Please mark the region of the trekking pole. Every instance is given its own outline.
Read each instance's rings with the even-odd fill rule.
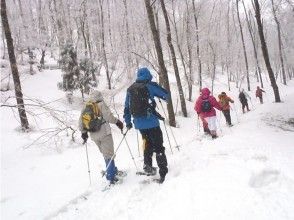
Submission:
[[[179,150],[177,151],[180,151],[179,146],[177,142],[172,129],[170,125],[169,126],[170,130],[173,138],[176,145],[175,147]],[[163,112],[165,116],[166,119],[167,117],[167,116],[164,109],[163,105],[160,99],[159,100],[159,101],[161,105]],[[166,132],[167,134],[167,130],[166,128]],[[165,123],[164,124],[166,127]],[[168,137],[168,134],[167,135]]]
[[[171,152],[173,155],[173,152],[170,140],[167,130],[166,126],[164,122],[163,120],[163,122],[165,130],[168,140]]]
[[[200,131],[200,125],[199,116],[198,114],[197,121],[197,129],[199,133]]]
[[[115,151],[108,164],[107,164],[105,172],[103,172],[102,177],[104,177],[107,172],[108,169],[111,163],[116,155],[117,152],[122,143],[125,138],[126,134],[128,133],[129,129],[126,129],[128,130],[124,133],[122,133],[123,135],[123,137],[118,145],[118,146]]]
[[[86,154],[87,160],[88,172],[90,185],[91,187],[91,176],[90,171],[89,160],[88,153],[87,142],[86,141],[82,144],[85,144]]]
[[[135,166],[137,173],[138,171],[138,169],[134,158],[129,145],[125,136],[124,135],[124,139],[128,148],[130,154]]]
[[[137,138],[137,142],[138,152],[139,158],[140,156],[140,152],[139,139],[138,130],[136,130]]]

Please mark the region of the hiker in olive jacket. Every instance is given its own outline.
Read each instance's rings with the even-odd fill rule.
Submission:
[[[230,112],[230,103],[234,103],[234,101],[228,96],[227,95],[225,92],[222,92],[219,96],[218,94],[219,102],[220,106],[222,107],[222,111],[225,117],[227,125],[232,126]]]
[[[95,90],[95,91],[91,92],[88,104],[89,103],[94,103],[97,105],[99,114],[103,119],[100,129],[96,131],[89,132],[91,138],[95,143],[98,147],[104,158],[106,165],[107,170],[106,171],[106,179],[110,181],[110,183],[115,183],[118,179],[116,178],[117,170],[115,165],[114,158],[111,160],[114,154],[114,144],[110,125],[109,123],[115,124],[121,131],[123,128],[123,124],[120,120],[113,116],[113,115],[109,108],[104,101],[101,92]],[[79,128],[82,134],[82,139],[86,142],[88,138],[88,134],[87,130],[83,127],[82,115],[86,107],[85,105],[81,112],[81,115],[79,121]]]

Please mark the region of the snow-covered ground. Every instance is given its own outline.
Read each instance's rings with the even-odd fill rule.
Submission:
[[[190,118],[177,117],[178,128],[172,128],[180,148],[179,152],[175,147],[169,126],[167,128],[172,144],[173,155],[168,143],[163,124],[162,127],[169,166],[169,172],[163,185],[140,183],[149,177],[135,175],[136,170],[125,141],[121,146],[115,159],[119,169],[127,170],[128,174],[123,183],[115,186],[110,190],[102,192],[107,182],[101,177],[100,172],[104,167],[102,157],[95,145],[90,140],[88,146],[92,184],[89,188],[89,181],[85,147],[81,144],[80,133],[76,134],[76,143],[72,142],[65,132],[60,134],[61,138],[55,136],[37,145],[29,145],[41,135],[40,129],[53,128],[58,124],[48,114],[44,114],[45,110],[30,106],[29,109],[38,115],[28,117],[33,128],[30,133],[22,133],[18,131],[17,113],[8,108],[1,107],[1,219],[88,219],[142,219],[233,219],[256,219],[261,220],[294,219],[294,81],[287,86],[279,85],[283,103],[274,103],[271,87],[266,84],[265,104],[260,105],[254,97],[254,92],[250,93],[252,100],[250,104],[252,111],[241,115],[237,89],[227,93],[236,101],[231,113],[234,126],[230,128],[226,127],[223,115],[218,112],[219,138],[214,140],[204,136],[193,109],[194,103],[187,102]],[[56,82],[61,80],[60,70],[47,70],[32,76],[23,77],[23,90],[26,98],[42,101],[52,108],[66,112],[69,118],[74,118],[68,123],[75,128],[82,102],[78,97],[72,106],[67,105],[62,91],[57,90]],[[137,165],[142,168],[142,152],[138,153],[137,132],[133,129],[126,135]],[[115,100],[116,110],[122,119],[124,89]],[[117,127],[113,126],[113,134],[116,148],[122,137]],[[225,89],[222,80],[217,80],[215,89],[217,94]],[[13,93],[5,92],[1,97],[2,102]],[[25,103],[33,103],[27,99]],[[51,112],[53,116],[59,112]],[[194,93],[194,99],[199,95]]]

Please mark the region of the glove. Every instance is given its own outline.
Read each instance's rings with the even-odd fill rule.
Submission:
[[[120,120],[117,120],[116,125],[120,130],[123,130],[124,125],[123,124]]]
[[[126,125],[126,126],[129,131],[132,127],[132,123],[130,123]]]
[[[81,136],[84,141],[84,143],[86,143],[88,138],[88,133],[86,131],[84,134],[83,132]]]

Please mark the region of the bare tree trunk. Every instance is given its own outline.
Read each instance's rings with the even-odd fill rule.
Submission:
[[[188,100],[191,101],[192,99],[192,88],[193,90],[192,84],[193,80],[192,73],[193,75],[192,65],[192,61],[193,59],[192,54],[191,41],[190,36],[191,38],[190,24],[190,20],[189,22],[190,16],[189,9],[187,0],[186,1],[185,0],[187,13],[186,18],[187,18],[186,25],[186,40],[187,44],[188,58],[188,69],[189,67],[188,79],[190,83],[188,85]]]
[[[257,51],[255,39],[253,33],[253,29],[249,20],[248,14],[244,3],[244,0],[242,0],[242,2],[246,18],[246,21],[252,43],[253,47],[254,55],[256,63],[257,77],[258,78],[256,79],[260,79],[261,87],[262,89],[263,87],[263,83],[261,75],[261,71],[259,63]],[[258,80],[257,80],[257,82],[260,81]]]
[[[230,66],[229,68],[231,61],[231,47],[230,49],[231,45],[231,41],[230,24],[230,2],[228,2],[227,15],[227,27],[226,25],[227,31],[227,45],[226,49],[227,47],[226,58],[226,66],[227,78],[228,88],[229,92],[231,90],[230,83]]]
[[[260,12],[260,6],[258,0],[254,0],[255,11],[255,15],[257,23],[259,33],[263,55],[268,72],[271,83],[271,85],[273,88],[275,99],[276,102],[281,102],[279,91],[279,89],[276,83],[276,82],[273,70],[272,69],[269,58],[268,50],[265,39],[263,29]]]
[[[173,66],[174,68],[177,85],[180,99],[182,112],[184,117],[187,117],[187,112],[185,99],[182,87],[179,71],[177,63],[176,56],[173,44],[172,45],[172,40],[170,26],[168,17],[167,12],[165,6],[164,0],[160,0],[163,13],[166,25],[167,33],[167,40],[170,50],[172,58]]]
[[[175,30],[176,42],[177,47],[180,55],[182,65],[184,70],[184,74],[188,85],[188,89],[191,85],[192,86],[190,81],[189,80],[188,76],[187,71],[185,60],[182,49],[181,48],[179,38],[178,29],[176,24],[174,4],[174,0],[172,0],[173,14],[173,22]]]
[[[104,20],[103,9],[103,2],[100,0],[99,1],[100,6],[101,20],[101,30],[102,44],[102,48],[104,63],[106,71],[107,78],[108,84],[108,89],[111,89],[111,79],[109,71],[108,62],[106,53],[105,36]]]
[[[130,66],[131,68],[131,47],[130,36],[131,38],[130,33],[129,27],[128,14],[128,9],[127,0],[123,0],[125,12],[125,17],[126,33],[127,43],[126,41],[127,45],[127,71],[128,71],[127,75],[129,79],[131,79],[133,74],[132,74],[131,70]]]
[[[20,80],[19,78],[19,74],[16,61],[14,50],[13,40],[11,36],[11,33],[7,16],[6,5],[6,4],[5,0],[1,0],[1,14],[2,24],[4,29],[6,40],[9,58],[10,62],[11,70],[13,77],[14,85],[15,89],[15,93],[17,104],[20,120],[22,129],[24,130],[29,128],[29,124],[27,118],[24,104],[23,97]]]
[[[249,73],[248,62],[246,49],[243,33],[242,26],[240,18],[239,10],[239,6],[238,4],[239,0],[236,0],[237,16],[239,24],[240,31],[242,43],[244,55],[246,71],[247,87],[248,91],[250,91],[250,86]]]
[[[3,52],[2,59],[5,59],[6,58],[5,53],[6,48],[5,41],[5,32],[3,26],[2,26],[1,30],[2,28],[2,35],[1,33],[2,37],[3,48]]]
[[[150,0],[144,0],[145,2],[146,10],[148,15],[148,19],[150,24],[151,31],[152,33],[156,51],[161,74],[163,81],[165,89],[170,93],[170,88],[168,75],[167,70],[165,66],[164,61],[160,39],[155,23],[153,10],[151,5]],[[175,117],[174,111],[172,103],[172,98],[170,98],[167,103],[167,106],[169,118],[169,122],[170,126],[176,126]]]
[[[276,11],[273,0],[271,0],[272,5],[272,9],[274,17],[275,22],[277,27],[278,37],[279,54],[281,65],[282,77],[284,86],[285,85],[287,85],[286,80],[286,76],[284,64],[282,49],[282,43],[281,34],[281,30],[280,23],[277,16]]]
[[[198,65],[199,85],[199,91],[201,91],[202,87],[202,65],[200,55],[200,43],[199,34],[198,17],[199,15],[196,13],[195,2],[194,0],[192,1],[194,17],[196,32],[196,47],[197,57]]]

